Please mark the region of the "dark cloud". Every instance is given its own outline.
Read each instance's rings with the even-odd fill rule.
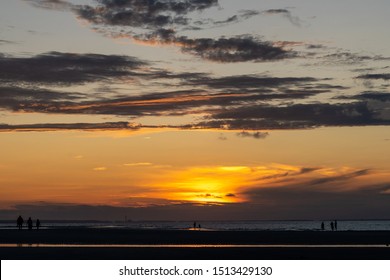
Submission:
[[[345,174],[316,179],[312,180],[307,184],[311,186],[312,186],[331,183],[338,182],[346,181],[354,178],[359,177],[370,174],[371,172],[370,170],[366,169],[362,170],[360,170]]]
[[[159,29],[151,33],[135,36],[137,39],[146,42],[159,42],[165,44],[172,44],[180,46],[182,52],[191,54],[204,59],[217,62],[223,62],[227,63],[232,62],[239,62],[252,61],[257,62],[272,61],[295,57],[297,54],[292,51],[288,51],[278,46],[274,46],[271,42],[263,41],[251,36],[241,36],[229,38],[225,38],[223,37],[218,39],[208,38],[203,38],[191,39],[185,36],[177,36],[176,32],[171,29]]]
[[[322,57],[330,64],[360,64],[369,61],[386,61],[390,60],[390,58],[379,55],[374,56],[368,55],[364,55],[350,52],[346,51],[338,51],[340,52],[329,54]]]
[[[256,16],[261,14],[261,12],[256,10],[242,10],[239,12],[239,16],[246,19]]]
[[[66,86],[72,84],[80,84],[99,81],[97,82],[107,81],[112,78],[129,77],[138,75],[132,70],[137,70],[142,66],[146,66],[147,63],[133,57],[113,55],[89,54],[62,53],[58,52],[51,52],[30,57],[18,57],[0,56],[0,81],[3,83],[21,83],[46,84],[61,86]]]
[[[30,3],[34,6],[38,8],[41,8],[51,10],[63,11],[67,11],[73,8],[75,6],[74,5],[66,1],[58,0],[23,0]]]
[[[296,129],[313,128],[323,126],[355,126],[378,125],[390,125],[390,118],[381,113],[389,107],[382,108],[373,104],[365,102],[353,102],[355,103],[335,104],[298,104],[287,106],[274,106],[268,105],[246,106],[242,106],[235,108],[217,110],[208,117],[208,119],[195,125],[199,127],[218,128],[253,130],[276,129]]]
[[[238,12],[238,13],[227,18],[222,20],[216,20],[208,19],[196,21],[195,24],[199,27],[195,29],[201,30],[200,26],[206,25],[208,28],[217,27],[238,23],[249,19],[255,16],[264,15],[280,15],[284,17],[289,20],[291,24],[300,27],[302,23],[302,21],[299,17],[293,16],[291,12],[287,9],[270,9],[265,11],[255,10],[242,10]]]
[[[270,10],[265,10],[264,13],[269,14],[289,14],[290,12],[286,9],[268,9]]]
[[[326,49],[327,47],[325,45],[319,44],[307,44],[306,47],[308,49]]]
[[[3,55],[0,59],[0,80],[3,84],[0,88],[0,107],[11,111],[70,114],[102,114],[135,116],[152,115],[185,115],[191,112],[205,113],[207,107],[219,108],[229,106],[252,104],[274,100],[292,100],[303,99],[321,93],[331,91],[335,86],[324,84],[322,80],[309,77],[290,77],[280,78],[250,75],[244,76],[213,77],[205,73],[199,73],[181,72],[177,73],[150,67],[149,63],[127,56],[123,56],[88,54],[78,54],[53,52],[27,57],[11,57]],[[102,89],[102,93],[81,93],[75,92],[70,89],[62,91],[44,88],[53,86],[70,87],[74,85],[97,82],[102,83],[121,83],[130,81],[140,84],[144,82],[163,84],[166,88],[181,86],[183,90],[156,92],[146,89],[141,93],[129,94],[116,92],[110,88],[108,94],[106,89]]]
[[[358,121],[358,119],[364,120],[372,117],[372,116],[366,106],[362,102],[357,104],[339,104],[335,105],[327,104],[299,104],[283,107],[264,106],[242,107],[235,110],[230,109],[213,116],[218,119],[229,119],[234,117],[238,118],[247,119],[255,118],[260,119],[269,119],[280,121],[302,121],[306,122],[311,120],[315,123],[324,124],[336,124],[341,122],[352,123]]]
[[[220,199],[223,197],[214,195],[207,193],[205,194],[200,194],[196,196],[200,198],[213,199]]]
[[[388,73],[384,73],[382,74],[369,74],[361,75],[357,77],[358,79],[375,80],[390,80],[390,74]]]
[[[184,114],[189,113],[181,110],[187,109],[191,110],[193,106],[206,104],[213,97],[207,97],[206,93],[194,90],[153,93],[144,95],[140,95],[121,97],[92,97],[86,94],[54,91],[44,89],[0,87],[0,108],[18,112],[72,114],[98,114],[121,115],[131,116],[177,114]]]
[[[191,28],[191,21],[186,15],[195,11],[201,11],[217,5],[219,0],[199,0],[165,1],[121,0],[95,0],[96,6],[86,5],[74,5],[72,9],[79,17],[94,24],[94,29],[113,36],[128,36],[136,40],[145,42],[167,44],[179,46],[182,52],[191,54],[210,61],[221,62],[242,62],[251,61],[255,62],[272,61],[295,57],[298,55],[294,52],[286,50],[269,42],[258,39],[248,35],[229,38],[222,37],[217,39],[213,38],[190,38],[178,35],[177,31],[179,27]],[[253,16],[259,13],[252,11],[243,11],[238,15],[234,15],[227,19],[213,24],[218,25],[236,22]],[[64,1],[34,0],[35,5],[44,7],[62,5]],[[119,31],[112,31],[109,27],[120,27]],[[197,21],[198,25],[203,25],[202,21]],[[284,15],[290,15],[288,11]],[[124,30],[127,26],[130,30]]]
[[[85,94],[74,92],[62,92],[39,88],[34,87],[32,88],[26,88],[6,86],[0,86],[0,108],[12,111],[21,112],[45,112],[47,108],[57,109],[62,106],[73,104],[85,98],[86,96]]]
[[[140,128],[140,125],[132,123],[124,122],[108,122],[104,123],[58,123],[36,124],[10,125],[4,124],[0,124],[0,132],[8,131],[12,131],[27,132],[34,131],[69,130],[84,130],[88,131],[97,130],[136,130]]]
[[[218,0],[194,0],[172,1],[155,1],[133,0],[101,0],[96,2],[99,4],[95,7],[86,5],[80,6],[76,9],[77,14],[82,18],[87,20],[95,24],[105,25],[122,26],[139,27],[147,29],[154,29],[169,25],[188,25],[190,20],[185,16],[189,13],[196,11],[202,11],[218,4]]]
[[[192,79],[193,84],[198,83],[202,83],[207,86],[214,89],[233,89],[237,90],[262,89],[268,89],[281,87],[285,86],[288,87],[292,87],[302,85],[306,85],[308,86],[315,82],[322,81],[315,78],[309,77],[283,77],[281,78],[277,77],[259,76],[253,75],[240,75],[236,76],[229,76],[218,78],[214,78],[204,77],[200,79]]]
[[[287,9],[270,9],[262,12],[263,14],[270,15],[280,15],[284,17],[290,21],[290,23],[296,26],[300,27],[302,23],[301,19],[299,17],[295,16],[293,16],[291,12]]]
[[[308,174],[318,170],[322,168],[310,167],[303,167],[302,169],[296,170],[284,171],[281,173],[277,173],[275,174],[262,176],[254,179],[253,181],[256,182],[264,184],[264,180],[274,180],[274,182],[280,182],[280,178],[284,182],[288,182],[293,181],[296,177],[304,174]]]
[[[152,115],[156,116],[173,115],[180,116],[192,113],[198,113],[221,112],[225,106],[245,106],[246,103],[251,103],[264,102],[274,100],[287,100],[303,98],[307,96],[303,94],[299,96],[294,94],[265,94],[261,93],[257,94],[214,93],[189,90],[190,91],[164,92],[139,96],[96,100],[92,101],[81,101],[70,103],[63,103],[59,102],[57,107],[50,103],[50,106],[40,107],[36,105],[32,106],[30,110],[35,111],[42,110],[42,112],[51,113],[82,114],[103,114],[116,115],[139,116],[148,116]],[[25,107],[26,112],[29,108]]]
[[[363,92],[363,93],[351,96],[343,96],[337,97],[337,99],[341,99],[360,100],[366,101],[369,100],[375,100],[383,102],[387,102],[390,101],[390,93],[388,92],[380,92],[371,91],[367,92]],[[388,107],[389,107],[390,110],[390,104]]]
[[[208,60],[219,62],[239,62],[252,61],[256,62],[280,60],[297,56],[294,52],[284,50],[282,48],[273,46],[271,42],[260,41],[250,36],[239,36],[241,37],[212,39],[208,38],[196,39],[190,39],[183,37],[178,38],[178,42],[183,44],[182,51],[186,53],[190,53]]]
[[[222,26],[234,23],[237,23],[248,19],[252,17],[257,16],[261,14],[261,12],[256,10],[243,10],[238,13],[238,14],[231,16],[224,20],[214,21],[212,21],[212,24],[218,26]]]
[[[238,138],[239,137],[246,138],[250,137],[248,138],[260,139],[264,139],[268,137],[269,135],[269,133],[265,132],[251,132],[243,131],[239,133],[237,133]]]
[[[54,52],[28,57],[10,57],[4,55],[0,57],[0,80],[3,84],[0,88],[0,108],[16,112],[65,114],[93,114],[120,115],[132,117],[147,116],[182,116],[190,114],[206,114],[204,121],[184,125],[183,129],[197,127],[248,130],[311,128],[321,126],[389,125],[388,94],[369,92],[353,96],[350,103],[340,104],[297,104],[305,99],[321,93],[329,93],[346,88],[329,83],[331,79],[319,79],[311,77],[276,77],[249,75],[214,77],[205,73],[176,73],[151,67],[149,63],[131,57],[90,54],[75,54]],[[81,93],[70,90],[65,91],[43,88],[54,86],[69,86],[97,82],[122,83],[122,79],[126,81],[137,81],[137,85],[146,82],[163,84],[168,90],[159,92],[144,88],[143,93],[118,93],[114,92],[92,93]],[[179,84],[183,90],[169,90],[169,88],[176,88]],[[252,137],[261,136],[252,133]]]
[[[313,172],[320,169],[321,168],[315,167],[304,167],[300,170],[299,174],[304,174]]]
[[[239,21],[240,19],[237,15],[233,15],[235,16],[232,16],[224,20],[218,21],[214,21],[214,24],[219,25],[223,25],[231,23],[235,23]]]

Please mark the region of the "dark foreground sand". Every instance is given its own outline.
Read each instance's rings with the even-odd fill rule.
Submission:
[[[369,232],[355,231],[324,232],[316,231],[182,231],[108,229],[72,229],[24,230],[0,230],[0,255],[0,259],[146,259],[270,259],[320,259],[390,259],[390,231],[373,231]],[[200,245],[186,247],[141,247],[144,245]],[[93,245],[139,245],[134,247],[98,247]],[[64,244],[71,247],[45,247],[45,244]],[[220,245],[245,245],[245,247],[217,247]],[[21,246],[5,247],[1,244],[21,244]],[[216,245],[216,247],[202,247],[201,245]],[[91,247],[79,247],[79,245],[92,245]],[[271,245],[264,248],[258,245]]]

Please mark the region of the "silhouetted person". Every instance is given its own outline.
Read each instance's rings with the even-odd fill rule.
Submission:
[[[195,221],[193,224],[193,227],[195,230],[197,225]]]
[[[20,215],[17,219],[17,226],[19,230],[21,230],[23,226],[24,221],[22,217]]]
[[[201,230],[201,226],[202,225],[198,224],[198,229]]]
[[[324,231],[325,230],[325,226],[323,221],[321,224],[321,230]]]
[[[331,225],[331,230],[334,231],[334,225],[333,220],[330,225]]]
[[[335,220],[334,225],[335,230],[337,231],[337,220]]]
[[[39,219],[37,219],[36,222],[36,227],[38,231],[41,224]]]
[[[33,226],[33,222],[30,216],[29,219],[27,221],[28,229],[31,230],[32,230]]]

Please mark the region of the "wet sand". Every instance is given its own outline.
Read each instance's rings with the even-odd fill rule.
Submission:
[[[68,228],[70,229],[21,230],[0,230],[0,259],[146,259],[278,259],[390,259],[390,231],[341,231],[337,232],[305,231],[203,231],[157,230],[100,229],[86,229]],[[126,247],[98,247],[93,245],[141,245]],[[1,244],[13,244],[13,247],[1,247]],[[53,247],[45,247],[44,244],[58,244]],[[215,245],[216,247],[202,247],[202,245]],[[246,245],[228,247],[219,245]],[[72,247],[64,247],[59,244],[72,245]],[[87,247],[81,247],[77,245],[91,245]],[[166,247],[157,245],[174,245]],[[146,247],[142,245],[154,245]],[[263,247],[258,245],[268,245]],[[16,244],[20,244],[19,248]]]

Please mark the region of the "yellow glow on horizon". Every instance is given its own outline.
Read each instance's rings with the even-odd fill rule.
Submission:
[[[269,177],[275,176],[283,172],[287,169],[292,170],[301,170],[298,167],[284,166],[282,172],[280,168],[261,166],[256,167],[244,166],[210,166],[206,167],[195,167],[184,170],[180,170],[170,173],[160,182],[156,183],[165,190],[167,194],[166,199],[181,200],[202,203],[236,203],[245,202],[248,200],[244,195],[240,194],[243,189],[251,187],[254,184],[260,187],[258,179],[265,181]]]

